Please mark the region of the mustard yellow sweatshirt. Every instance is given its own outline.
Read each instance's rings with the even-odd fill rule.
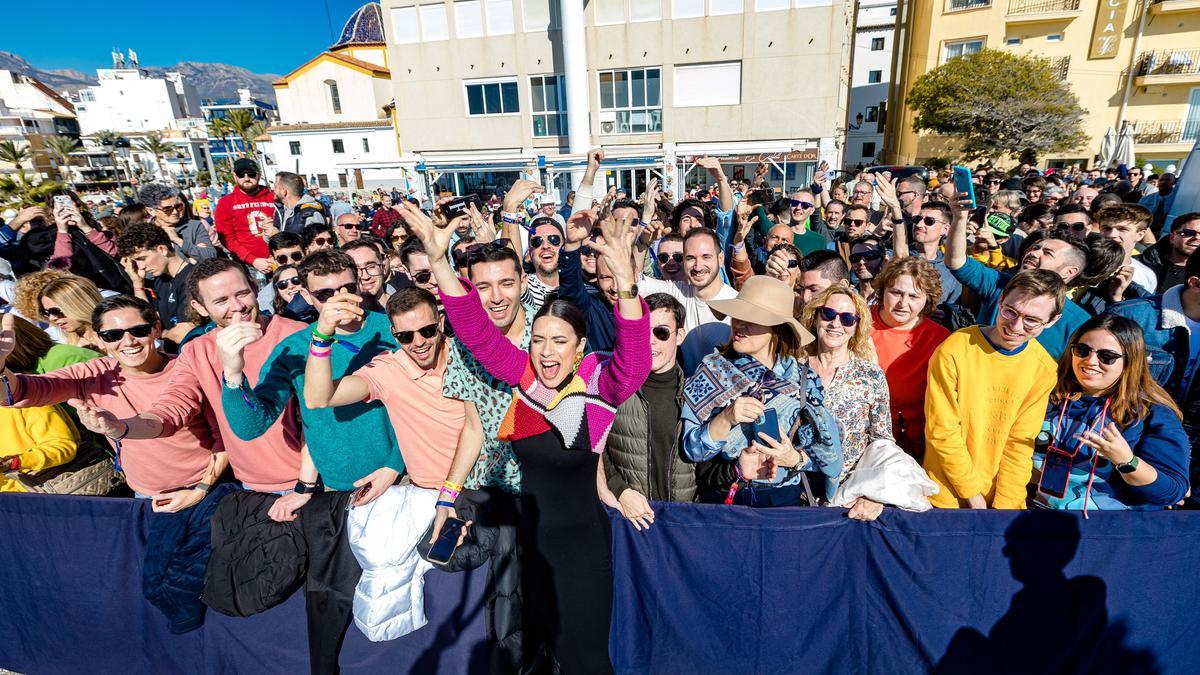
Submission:
[[[926,425],[926,452],[923,466],[941,490],[929,500],[939,508],[967,507],[966,499],[981,493],[993,509],[1025,509],[1026,486],[1032,475],[1033,442],[1042,425],[1048,396],[1056,380],[1055,362],[1038,342],[1032,340],[1014,354],[1000,351],[985,338],[979,325],[954,332],[934,353],[930,361],[925,403]]]
[[[72,460],[75,456],[79,439],[78,433],[59,405],[30,408],[16,408],[0,407],[0,453],[0,457],[19,456],[21,472],[35,471],[64,464]],[[0,492],[24,492],[24,488],[16,481],[0,474]]]

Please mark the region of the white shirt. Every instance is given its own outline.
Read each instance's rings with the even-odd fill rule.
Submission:
[[[1148,293],[1152,294],[1156,292],[1158,281],[1156,276],[1152,269],[1143,263],[1136,257],[1131,257],[1131,265],[1133,269],[1133,277],[1132,281],[1140,286]]]

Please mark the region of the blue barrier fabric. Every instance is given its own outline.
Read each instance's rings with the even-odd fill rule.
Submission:
[[[1200,672],[1200,512],[1094,513],[1088,521],[1072,514],[950,511],[910,514],[888,509],[877,523],[852,522],[838,509],[754,509],[713,505],[659,504],[653,528],[643,533],[614,517],[614,615],[610,650],[617,673],[704,675],[710,673],[1007,673],[1157,673],[1187,675]],[[209,612],[203,630],[177,636],[167,632],[165,619],[141,597],[141,570],[147,531],[146,503],[132,500],[0,494],[0,667],[36,675],[60,673],[294,673],[308,670],[302,593],[264,614],[240,619]],[[426,578],[428,626],[397,641],[371,644],[352,626],[340,659],[344,673],[486,673],[482,599],[486,571],[465,574],[429,573]]]

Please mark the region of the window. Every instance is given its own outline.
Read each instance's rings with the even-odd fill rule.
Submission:
[[[662,19],[662,0],[629,0],[630,8],[630,20],[634,22],[656,20]]]
[[[741,73],[741,62],[728,62],[712,64],[677,66],[674,71],[673,102],[674,107],[697,107],[717,105],[740,105]]]
[[[890,9],[890,16],[894,16],[893,17],[897,15],[897,8],[893,7],[891,8]]]
[[[89,89],[82,89],[79,93],[80,97],[82,101],[91,102],[95,102],[95,97],[93,91]]]
[[[487,22],[487,34],[492,35],[512,34],[514,30],[514,18],[512,0],[487,0],[486,6]]]
[[[444,40],[448,40],[448,24],[446,6],[440,3],[419,6],[422,39],[427,42]]]
[[[872,70],[868,72],[868,83],[880,83],[881,79],[882,71],[880,70]]]
[[[1063,38],[1062,34],[1049,34],[1045,37],[1047,42],[1062,42]]]
[[[661,132],[661,69],[657,68],[601,71],[599,77],[601,134],[652,133]]]
[[[362,138],[362,149],[364,153],[370,153],[369,141],[367,138]]]
[[[943,62],[966,55],[980,52],[983,48],[984,42],[982,38],[962,41],[946,43],[943,54]]]
[[[344,172],[338,174],[338,181],[339,187],[344,188],[348,188],[348,183],[347,174]]]
[[[867,106],[864,111],[864,123],[871,122],[878,122],[879,106]]]
[[[743,0],[672,0],[672,18],[678,19],[683,18],[702,17],[706,15],[706,4],[708,16],[716,16],[743,13]]]
[[[565,82],[562,75],[530,76],[530,90],[532,102],[533,137],[550,137],[567,135],[567,127]]]
[[[1005,39],[1005,44],[1010,46],[1019,45],[1023,42],[1021,37],[1009,37]]]
[[[862,150],[861,157],[866,158],[874,158],[876,151],[876,142],[863,142],[862,146]]]
[[[332,80],[326,80],[325,84],[327,88],[332,112],[334,114],[341,114],[342,110],[340,100],[337,83]]]
[[[713,16],[739,14],[743,12],[743,0],[709,0],[709,10],[708,15]]]
[[[495,115],[507,115],[519,113],[519,105],[517,85],[516,80],[502,80],[498,81],[474,82],[465,83],[467,100],[468,114],[472,116]]]
[[[332,139],[332,149],[333,153],[338,154],[344,153],[344,144],[342,139]]]
[[[597,25],[608,25],[622,23],[626,21],[625,6],[625,0],[595,0],[595,21]]]
[[[420,38],[417,16],[417,9],[414,5],[407,7],[399,7],[391,9],[391,25],[394,38],[397,44],[411,44],[419,42]]]
[[[661,0],[595,0],[596,21],[597,25],[609,25],[623,23],[628,21],[635,22],[657,20],[662,18]]]
[[[872,37],[871,48],[872,51],[880,51],[884,50],[885,38],[881,37],[873,38]]]
[[[328,176],[325,174],[317,174],[317,180],[319,188],[328,188],[329,186]]]
[[[782,10],[790,9],[791,4],[789,0],[756,0],[755,10],[760,12]]]
[[[301,155],[301,145],[299,141],[289,141],[289,150],[291,155],[296,156]]]
[[[453,3],[455,16],[456,34],[457,38],[470,38],[482,36],[484,32],[481,8],[479,0],[463,0]]]
[[[522,3],[524,28],[525,32],[546,31],[559,28],[560,22],[558,18],[559,9],[558,0],[524,0]]]

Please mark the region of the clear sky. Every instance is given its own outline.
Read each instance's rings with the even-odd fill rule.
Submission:
[[[36,67],[48,69],[71,68],[91,73],[98,67],[110,67],[112,48],[135,49],[143,66],[170,66],[182,61],[225,63],[241,66],[258,73],[285,74],[332,44],[348,18],[366,0],[219,0],[215,2],[180,0],[70,0],[54,3],[52,12],[44,1],[0,0],[0,17],[6,27],[0,38],[0,49],[20,55]]]

